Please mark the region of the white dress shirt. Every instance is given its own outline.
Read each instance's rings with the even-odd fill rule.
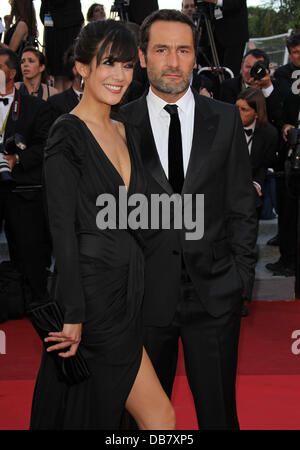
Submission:
[[[253,132],[251,136],[248,136],[245,132],[245,135],[248,146],[249,155],[251,155],[251,151],[252,147],[253,137],[255,129],[256,123],[256,118],[253,123],[248,126],[246,126],[245,125],[244,130],[248,130],[249,128]]]
[[[170,120],[170,115],[164,108],[168,103],[153,93],[153,92],[150,86],[149,92],[146,98],[149,114],[151,126],[158,154],[163,168],[168,179],[168,143]],[[178,107],[178,113],[181,125],[182,144],[183,156],[184,175],[186,175],[192,145],[194,125],[195,99],[190,87],[187,92],[175,103]]]
[[[5,106],[3,102],[0,102],[0,131],[1,131],[5,120],[8,114],[12,103],[14,98],[15,90],[13,90],[13,92],[11,94],[3,96],[0,97],[8,99],[8,104],[6,105]],[[5,131],[5,129],[2,134],[0,132],[0,143],[3,143]]]

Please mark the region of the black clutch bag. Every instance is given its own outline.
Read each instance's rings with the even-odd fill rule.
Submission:
[[[48,335],[49,332],[60,332],[63,327],[63,313],[58,303],[51,301],[51,302],[38,306],[28,312],[29,319],[40,337],[46,349],[56,344],[53,342],[45,342],[44,340]],[[90,374],[87,364],[79,348],[77,349],[76,355],[66,358],[59,356],[59,355],[63,350],[49,352],[48,355],[53,358],[55,363],[59,380],[71,385],[77,384],[88,378]]]

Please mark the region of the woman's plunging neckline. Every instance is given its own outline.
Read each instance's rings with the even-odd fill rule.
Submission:
[[[109,164],[120,179],[125,187],[127,192],[128,193],[131,187],[132,175],[132,166],[133,166],[132,162],[131,153],[129,148],[127,144],[127,135],[126,138],[126,146],[127,148],[130,161],[130,175],[128,188],[124,181],[120,173],[106,153],[103,149],[91,130],[90,129],[86,123],[86,122],[79,118],[77,115],[69,113],[69,115],[70,115],[76,118],[81,122],[82,122],[89,133],[92,137],[93,140],[99,148]],[[126,129],[125,127],[125,131],[126,133]]]

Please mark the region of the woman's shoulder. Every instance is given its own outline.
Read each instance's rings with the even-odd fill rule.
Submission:
[[[22,19],[20,20],[16,23],[16,32],[21,33],[22,33],[26,34],[28,31],[28,27],[27,23],[23,20]]]
[[[83,129],[80,123],[82,121],[73,114],[63,114],[56,120],[50,129],[46,147],[46,157],[59,153],[63,154],[68,159],[80,165],[83,161],[85,154],[85,142],[82,134]]]
[[[45,83],[42,83],[43,91],[43,99],[46,100],[51,96],[58,94],[60,92],[57,89],[51,86],[49,86]]]

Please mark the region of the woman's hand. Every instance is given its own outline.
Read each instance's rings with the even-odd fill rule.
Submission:
[[[59,353],[59,356],[66,358],[75,355],[79,345],[81,338],[82,324],[64,324],[63,330],[60,332],[50,332],[49,337],[45,338],[45,342],[60,342],[57,344],[47,348],[48,353],[49,352],[57,350],[61,350],[70,347],[70,349],[66,352]]]

